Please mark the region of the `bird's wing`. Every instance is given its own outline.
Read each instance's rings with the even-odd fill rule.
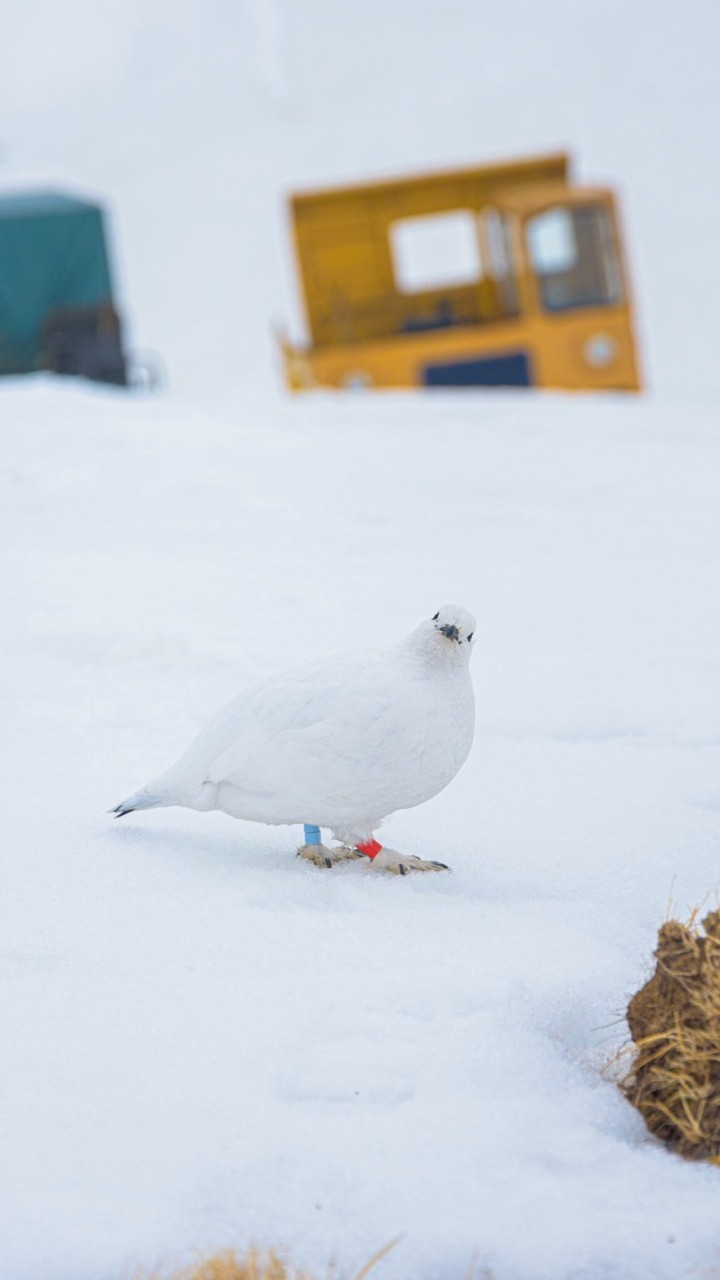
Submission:
[[[334,660],[313,663],[259,685],[238,696],[223,708],[201,732],[173,768],[198,783],[231,781],[250,790],[269,788],[274,780],[281,788],[288,768],[303,774],[315,773],[314,759],[366,750],[377,734],[372,731],[396,684],[394,663],[384,655],[357,654]]]

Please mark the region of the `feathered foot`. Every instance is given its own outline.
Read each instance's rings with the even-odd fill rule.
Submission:
[[[320,844],[305,844],[298,849],[297,856],[305,859],[322,868],[329,869],[335,864],[346,860],[361,859],[365,856],[357,849],[344,845],[340,845],[330,848]]]
[[[450,869],[447,865],[437,861],[424,860],[412,855],[404,855],[396,851],[383,846],[371,859],[372,867],[377,870],[404,876],[414,872],[432,872],[449,871]]]

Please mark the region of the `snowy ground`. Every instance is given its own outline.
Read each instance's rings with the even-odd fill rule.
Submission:
[[[515,0],[495,9],[469,0],[369,0],[361,5],[327,0],[129,0],[122,6],[42,0],[17,8],[0,44],[3,182],[52,181],[109,198],[119,279],[132,341],[164,354],[170,386],[153,400],[41,379],[0,385],[0,667],[2,674],[0,1033],[0,1280],[123,1280],[135,1266],[197,1246],[278,1242],[319,1274],[332,1255],[349,1269],[400,1232],[406,1237],[377,1271],[378,1280],[461,1280],[472,1256],[493,1280],[704,1280],[720,1272],[720,1173],[680,1162],[650,1139],[603,1069],[626,1040],[623,1008],[647,972],[659,923],[716,895],[720,870],[720,571],[717,172],[710,162],[720,125],[716,54],[720,8],[706,0],[677,7],[613,0],[597,8]],[[583,177],[620,183],[651,393],[643,398],[488,395],[283,398],[269,326],[289,317],[298,331],[281,198],[290,187],[553,149],[573,145]],[[172,809],[111,822],[105,810],[171,762],[204,720],[243,684],[341,647],[391,643],[453,599],[477,613],[478,738],[468,765],[444,795],[384,827],[389,845],[452,863],[452,877],[392,881],[351,865],[323,874],[293,858],[301,834]]]
[[[671,897],[682,915],[717,885],[720,836],[718,681],[720,518],[716,497],[719,442],[712,421],[698,410],[688,422],[643,401],[503,396],[249,404],[241,417],[219,399],[206,410],[45,385],[4,390],[3,523],[12,532],[2,549],[4,712],[9,750],[2,772],[3,856],[2,1240],[0,1271],[9,1280],[119,1276],[124,1264],[198,1244],[253,1239],[286,1242],[305,1263],[358,1262],[400,1231],[407,1238],[380,1270],[382,1277],[459,1278],[474,1252],[498,1280],[679,1275],[720,1261],[717,1170],[685,1165],[656,1146],[600,1068],[627,1037],[621,1012],[643,974]],[[171,761],[205,717],[241,685],[312,655],[400,637],[448,598],[468,603],[481,618],[475,664],[480,726],[470,763],[445,795],[386,824],[389,844],[452,863],[451,878],[394,882],[350,866],[324,874],[293,859],[300,833],[176,810],[110,821],[104,810]]]

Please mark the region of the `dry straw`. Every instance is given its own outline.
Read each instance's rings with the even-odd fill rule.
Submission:
[[[626,1096],[640,1111],[650,1131],[684,1157],[720,1163],[720,911],[712,911],[703,920],[704,936],[694,917],[685,925],[672,919],[659,929],[655,973],[630,1002],[626,1016],[637,1052],[630,1072],[621,1083]]]
[[[234,1249],[227,1249],[169,1272],[165,1269],[139,1272],[133,1280],[312,1280],[308,1273],[303,1273],[291,1268],[273,1251],[263,1252],[252,1250],[241,1257]]]
[[[275,1250],[261,1251],[253,1249],[241,1256],[235,1249],[229,1249],[201,1259],[168,1273],[165,1269],[149,1271],[144,1270],[136,1274],[134,1280],[315,1280],[308,1272],[298,1270],[286,1263]],[[364,1280],[375,1266],[403,1237],[397,1237],[381,1248],[352,1276],[351,1280]],[[323,1280],[342,1280],[335,1269],[330,1267]]]
[[[311,1280],[310,1275],[289,1268],[274,1251],[261,1253],[253,1250],[241,1257],[234,1249],[228,1249],[169,1272],[165,1269],[139,1272],[133,1280]]]

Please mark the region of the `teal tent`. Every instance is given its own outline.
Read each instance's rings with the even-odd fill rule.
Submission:
[[[0,194],[0,374],[30,372],[41,367],[118,382],[125,380],[117,314],[114,307],[102,208],[90,202],[54,192]],[[115,362],[113,377],[103,373]]]

